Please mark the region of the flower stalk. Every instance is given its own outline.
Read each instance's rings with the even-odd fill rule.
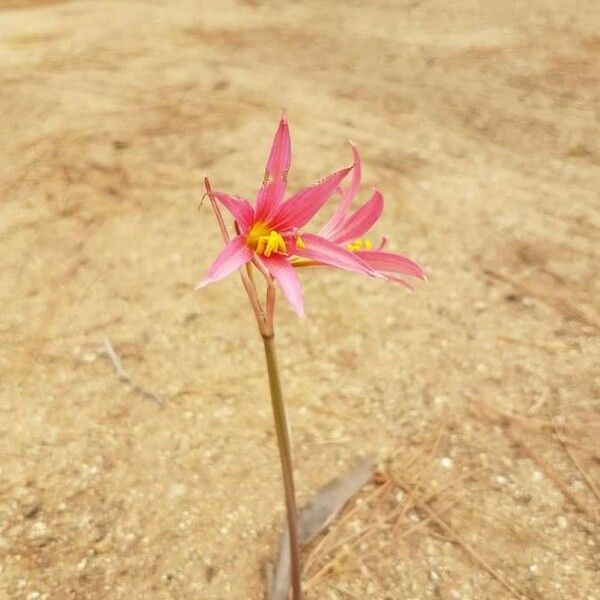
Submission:
[[[273,335],[263,336],[264,348],[269,380],[271,399],[283,478],[290,546],[291,570],[291,579],[293,595],[293,600],[301,600],[302,595],[301,588],[301,563],[294,481],[289,431],[283,398]]]

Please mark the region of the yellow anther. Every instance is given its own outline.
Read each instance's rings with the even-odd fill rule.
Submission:
[[[305,248],[305,244],[300,236],[297,236],[296,239],[296,247],[299,249],[303,249]]]
[[[278,245],[277,250],[282,253],[287,253],[287,248],[284,240],[282,236],[278,236]]]
[[[263,253],[265,249],[265,245],[269,237],[265,236],[260,236],[258,239],[256,247],[256,251],[259,255]]]
[[[259,254],[264,254],[265,257],[269,257],[274,251],[284,253],[288,251],[283,237],[275,231],[271,231],[268,236],[261,236],[258,241],[256,252]]]
[[[367,250],[371,250],[373,246],[372,245],[371,241],[367,239],[363,240],[358,239],[352,242],[345,247],[352,252],[356,251]]]

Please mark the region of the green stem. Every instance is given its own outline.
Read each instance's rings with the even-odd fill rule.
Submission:
[[[293,594],[293,600],[301,600],[302,595],[301,588],[301,568],[296,506],[292,462],[289,434],[279,375],[273,334],[263,336],[273,413],[281,463],[283,478],[290,546],[291,570],[291,578]]]

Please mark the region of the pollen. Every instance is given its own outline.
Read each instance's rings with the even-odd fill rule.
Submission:
[[[372,242],[368,239],[363,240],[359,239],[352,242],[346,246],[346,249],[352,252],[366,250],[371,250],[373,247]]]
[[[296,243],[296,247],[301,250],[305,248],[305,244],[301,237],[301,236],[298,235],[296,238],[295,243]]]

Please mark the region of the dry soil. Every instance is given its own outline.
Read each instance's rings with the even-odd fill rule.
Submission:
[[[307,269],[302,273],[308,317],[300,321],[284,303],[278,309],[278,343],[292,427],[299,496],[304,499],[367,452],[377,457],[382,475],[347,509],[356,511],[310,550],[308,599],[491,600],[517,597],[550,600],[600,600],[600,443],[599,358],[600,16],[597,0],[502,2],[425,0],[268,2],[264,1],[2,0],[0,4],[0,387],[0,597],[8,600],[151,599],[254,600],[264,597],[263,565],[274,553],[284,508],[260,340],[236,277],[195,294],[193,288],[222,244],[209,205],[200,206],[202,176],[209,175],[217,188],[252,198],[260,182],[267,149],[282,106],[289,112],[295,151],[289,186],[296,189],[349,162],[348,138],[362,149],[365,199],[372,184],[383,190],[387,208],[376,234],[389,233],[392,247],[420,261],[431,277],[413,293],[359,276]],[[119,379],[102,346],[109,339],[135,383],[161,397],[162,404]]]

